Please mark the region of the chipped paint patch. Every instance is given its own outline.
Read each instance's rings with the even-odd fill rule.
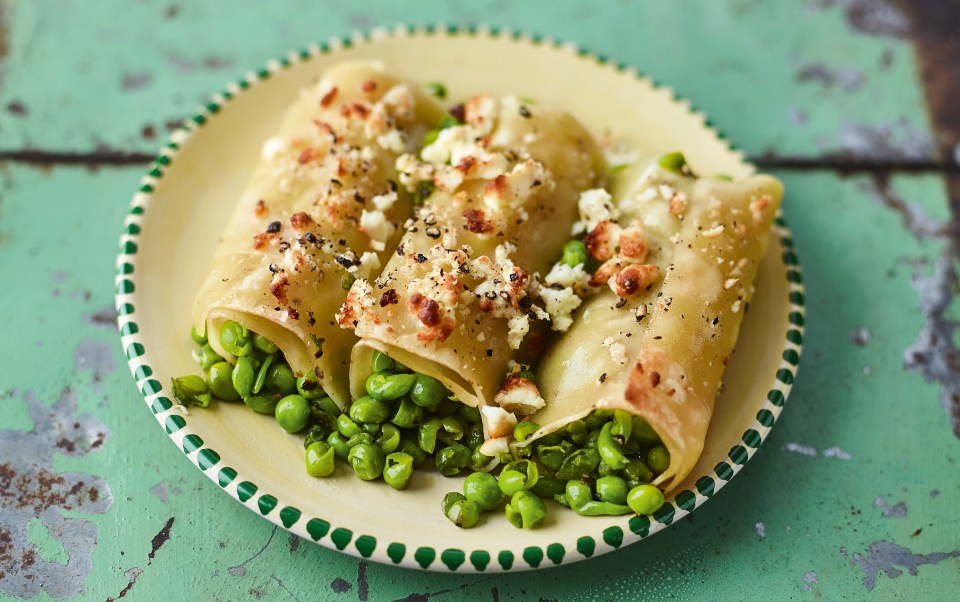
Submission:
[[[115,330],[117,326],[116,317],[116,310],[112,304],[102,308],[94,313],[84,315],[84,322],[89,325]]]
[[[847,461],[853,459],[851,454],[836,446],[825,449],[822,453],[823,456]],[[866,371],[865,374],[869,373],[869,371]]]
[[[55,453],[78,458],[102,446],[109,434],[108,428],[91,414],[77,414],[76,396],[67,388],[50,409],[28,391],[23,397],[35,425],[31,431],[0,430],[0,577],[0,592],[26,598],[36,597],[42,591],[56,598],[74,597],[83,592],[84,581],[92,568],[92,556],[97,540],[98,527],[88,520],[77,518],[76,514],[102,514],[111,507],[113,499],[109,486],[103,479],[88,474],[72,472],[60,473],[53,468]],[[66,550],[66,563],[45,559],[30,538],[31,523],[38,519],[48,536]]]
[[[340,594],[344,593],[352,589],[352,584],[343,579],[339,577],[330,582],[330,587],[335,593]]]
[[[760,539],[765,539],[766,533],[765,526],[763,522],[757,522],[755,525],[755,529],[757,534]]]
[[[896,567],[901,567],[913,576],[917,576],[919,566],[927,564],[933,565],[948,559],[960,557],[960,550],[945,553],[915,554],[909,549],[889,541],[881,540],[870,544],[865,554],[853,553],[850,563],[859,566],[864,573],[863,586],[868,591],[872,591],[876,584],[876,579],[882,571],[890,578],[897,578],[902,575],[904,571]],[[847,558],[847,552],[845,548],[840,549],[842,557]]]
[[[816,448],[799,444],[795,442],[789,442],[784,445],[784,449],[791,452],[796,453],[810,457],[816,457],[818,454]]]
[[[169,500],[169,489],[167,483],[163,481],[152,487],[148,490],[151,494],[155,495],[165,504],[167,504]]]
[[[840,148],[831,148],[825,144],[823,150],[827,152],[839,151],[862,160],[882,161],[887,162],[897,160],[922,161],[934,159],[936,154],[934,142],[930,134],[926,131],[915,128],[903,118],[893,122],[884,124],[867,124],[850,121],[842,122],[835,142]]]
[[[853,92],[861,88],[866,80],[865,74],[859,69],[844,67],[831,68],[821,63],[811,63],[801,66],[795,75],[798,82],[812,82],[820,84],[823,88],[828,89],[836,87],[846,92]]]
[[[860,347],[866,346],[870,340],[870,332],[868,328],[862,326],[853,330],[850,334],[850,341],[854,344]]]
[[[918,264],[911,279],[911,285],[917,293],[924,322],[915,342],[904,350],[904,365],[906,369],[920,373],[927,382],[940,384],[940,400],[943,410],[951,419],[954,434],[960,438],[960,351],[952,339],[959,323],[947,317],[947,312],[953,300],[953,292],[960,283],[955,263],[960,259],[960,226],[955,222],[960,218],[955,214],[951,222],[941,222],[928,217],[920,206],[903,199],[883,177],[875,177],[873,182],[863,188],[876,200],[900,214],[904,227],[918,240],[937,238],[947,239],[945,247],[930,273],[921,272],[922,266]]]
[[[74,351],[75,367],[78,372],[87,371],[93,372],[95,381],[100,381],[103,375],[114,371],[116,364],[113,346],[103,341],[92,339],[85,339],[78,344]]]
[[[807,4],[816,10],[840,5],[844,10],[848,25],[852,30],[869,35],[880,36],[906,37],[910,29],[910,21],[893,0],[816,0]]]
[[[883,509],[881,516],[884,518],[905,518],[907,515],[907,507],[905,501],[900,501],[893,505],[892,506],[888,504],[883,496],[877,496],[874,501],[874,507]]]
[[[809,591],[812,589],[812,585],[819,583],[818,574],[814,571],[810,571],[805,573],[803,577],[803,588],[805,591]]]

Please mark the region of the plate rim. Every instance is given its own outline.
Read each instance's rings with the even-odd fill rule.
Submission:
[[[208,101],[171,133],[167,143],[158,152],[133,197],[120,239],[115,278],[117,323],[127,363],[143,399],[174,444],[204,474],[235,500],[277,525],[305,539],[358,558],[407,568],[456,573],[523,571],[570,563],[597,556],[654,535],[707,502],[741,470],[766,439],[782,411],[797,373],[805,328],[804,290],[802,272],[788,225],[778,211],[774,227],[788,283],[788,323],[780,363],[765,401],[752,423],[722,461],[695,482],[695,488],[676,491],[652,517],[631,515],[597,533],[591,530],[576,539],[574,549],[569,550],[561,543],[493,551],[444,548],[422,546],[410,551],[403,542],[379,542],[375,535],[358,534],[281,502],[282,498],[260,490],[256,483],[227,464],[189,425],[180,405],[172,401],[162,383],[153,378],[152,359],[137,325],[136,264],[142,223],[156,188],[172,164],[179,149],[227,103],[251,87],[269,80],[274,73],[351,46],[371,43],[382,39],[427,36],[482,36],[493,42],[511,40],[574,50],[578,56],[645,82],[656,90],[666,91],[674,102],[681,103],[692,116],[702,118],[704,128],[749,168],[754,168],[702,112],[672,90],[624,63],[614,62],[579,45],[508,28],[436,24],[417,27],[404,25],[353,32],[267,61],[261,69],[248,72],[209,97]]]

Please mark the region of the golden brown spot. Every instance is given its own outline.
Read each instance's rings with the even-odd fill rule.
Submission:
[[[264,200],[260,198],[255,205],[254,210],[254,215],[257,217],[261,217],[268,212],[268,208]]]
[[[660,275],[659,268],[655,265],[648,265],[632,264],[625,267],[617,274],[615,282],[615,292],[620,298],[625,298],[634,294],[641,290],[646,288],[658,280]]]
[[[292,215],[290,219],[292,227],[297,230],[303,230],[309,227],[314,221],[306,212],[299,212]]]
[[[288,277],[284,274],[277,273],[269,286],[269,291],[277,300],[280,304],[287,305],[288,300],[285,288],[288,284]]]
[[[338,94],[338,88],[333,86],[328,92],[324,94],[320,101],[320,105],[322,108],[326,108],[330,106],[334,101]]]
[[[466,220],[465,228],[469,231],[474,233],[481,234],[489,233],[494,230],[494,226],[492,222],[486,219],[484,209],[470,208],[461,213]]]
[[[600,261],[606,261],[613,257],[615,250],[615,245],[613,239],[617,226],[607,219],[597,224],[597,226],[585,237],[584,242],[587,252],[591,257]]]
[[[361,84],[360,89],[365,93],[369,94],[373,92],[377,89],[377,83],[373,80],[366,80]]]
[[[265,233],[259,233],[254,236],[253,248],[256,250],[260,250],[267,246],[271,241],[277,238],[277,234],[275,233],[263,232]]]

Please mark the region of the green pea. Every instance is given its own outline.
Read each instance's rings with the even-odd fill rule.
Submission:
[[[333,431],[327,436],[327,441],[334,449],[337,456],[347,460],[350,449],[349,445],[347,443],[347,439],[339,431]]]
[[[280,350],[273,342],[258,333],[253,333],[252,338],[252,343],[255,349],[259,350],[267,354],[273,354]]]
[[[466,431],[465,427],[456,416],[446,416],[441,419],[442,430],[438,431],[438,438],[445,443],[450,444],[460,441]]]
[[[629,488],[625,480],[618,476],[606,476],[599,478],[596,482],[596,490],[598,498],[602,501],[618,504],[626,504]]]
[[[565,493],[566,481],[554,477],[541,475],[534,486],[529,489],[530,492],[542,498],[548,499]]]
[[[642,418],[638,416],[633,416],[632,438],[639,441],[644,446],[653,446],[660,443],[660,438],[650,425]]]
[[[280,361],[272,366],[268,372],[265,385],[268,389],[283,395],[293,394],[296,390],[296,379],[290,367],[284,362]]]
[[[467,431],[465,440],[462,442],[470,448],[476,450],[484,441],[483,426],[479,423],[475,424],[472,424]]]
[[[241,398],[245,398],[251,394],[253,385],[255,378],[254,369],[249,357],[242,356],[238,357],[231,374],[232,382],[234,388]]]
[[[212,395],[208,385],[202,377],[190,374],[179,378],[172,379],[171,384],[173,393],[183,406],[189,406],[208,407],[212,399]]]
[[[329,396],[323,396],[318,399],[310,400],[311,406],[316,410],[325,412],[335,418],[343,413],[337,404]]]
[[[566,441],[560,432],[552,432],[540,437],[537,441],[537,445],[544,446],[555,446],[564,444],[568,446],[573,446],[570,442]]]
[[[505,512],[508,520],[511,524],[518,528],[531,529],[536,527],[542,523],[547,514],[547,510],[542,500],[537,496],[527,491],[517,491],[512,497],[510,501],[505,508]]]
[[[578,480],[569,480],[566,485],[565,496],[571,508],[579,514],[587,516],[622,515],[631,513],[631,508],[625,505],[593,500],[591,487]]]
[[[459,473],[469,462],[472,453],[470,449],[463,445],[459,444],[454,444],[443,448],[435,455],[435,463],[438,470],[443,476],[453,476]]]
[[[407,487],[411,479],[413,472],[413,457],[406,453],[402,452],[389,453],[386,457],[382,475],[385,482],[395,489],[402,490]]]
[[[258,413],[272,415],[274,415],[277,402],[276,398],[272,395],[266,394],[255,394],[243,398],[244,403],[252,410]]]
[[[484,511],[493,509],[501,502],[503,495],[499,487],[497,479],[488,473],[484,472],[473,472],[464,479],[464,494],[467,499],[477,504]]]
[[[424,84],[424,91],[440,100],[445,100],[447,96],[447,92],[446,88],[442,83],[438,82],[431,82]]]
[[[588,254],[584,243],[580,240],[570,240],[564,246],[561,261],[564,264],[572,268],[578,265],[586,265],[588,258]]]
[[[582,445],[586,439],[588,431],[583,420],[575,420],[564,426],[564,432],[572,441],[578,445]]]
[[[260,366],[253,384],[252,392],[255,394],[260,392],[265,384],[270,367],[274,359],[274,355],[267,355]]]
[[[619,409],[614,411],[614,414],[611,429],[611,434],[615,436],[620,437],[625,441],[630,439],[632,433],[633,421],[633,415],[630,413]]]
[[[594,449],[587,448],[574,451],[565,459],[556,473],[556,477],[564,480],[579,479],[587,477],[595,470],[599,464],[601,459],[599,453]]]
[[[514,440],[518,442],[524,441],[528,437],[537,431],[541,427],[536,423],[528,420],[518,421],[514,428],[513,435]]]
[[[368,434],[375,436],[380,432],[380,424],[376,423],[368,422],[362,422],[358,423],[363,431]]]
[[[623,476],[629,486],[633,487],[642,483],[649,483],[653,477],[653,473],[647,465],[642,460],[634,459],[619,472]]]
[[[292,394],[284,397],[277,403],[274,414],[279,425],[286,431],[290,433],[297,432],[305,428],[310,416],[310,408],[308,402],[302,397],[296,394]]]
[[[461,403],[451,398],[444,399],[436,406],[432,410],[435,415],[442,418],[455,415],[459,410]]]
[[[326,441],[327,438],[332,431],[324,425],[318,424],[310,427],[304,440],[304,448],[308,447],[313,443],[317,441]]]
[[[607,423],[603,427],[597,440],[597,449],[602,460],[613,469],[618,470],[626,466],[630,461],[622,452],[620,444],[614,437],[611,432],[613,423]]]
[[[197,354],[198,361],[202,370],[206,372],[215,364],[224,361],[224,358],[217,354],[215,350],[208,344],[206,344],[202,347],[201,347]]]
[[[551,470],[558,470],[567,456],[566,450],[561,445],[549,446],[545,446],[541,445],[536,447],[536,454],[542,464]]]
[[[239,399],[239,395],[232,383],[232,376],[233,366],[227,362],[223,361],[213,365],[210,369],[207,380],[207,384],[214,397],[227,401],[231,401]]]
[[[477,504],[468,500],[459,500],[452,504],[446,514],[446,517],[457,526],[463,528],[471,528],[477,524],[481,515],[481,511]]]
[[[227,321],[221,328],[219,335],[220,342],[225,351],[231,354],[239,357],[248,355],[252,352],[253,347],[249,332],[244,326],[232,321]]]
[[[431,418],[420,425],[418,431],[418,443],[421,449],[428,453],[433,453],[436,446],[437,433],[443,428],[442,421],[438,418]]]
[[[296,392],[309,401],[316,400],[326,395],[318,381],[303,376],[296,379]]]
[[[424,414],[424,409],[416,404],[407,396],[402,397],[395,413],[391,420],[392,423],[402,428],[412,428],[417,426],[422,422]]]
[[[399,361],[395,360],[395,364],[394,371],[397,373],[408,373],[412,372],[409,367],[403,364]]]
[[[368,396],[363,396],[354,401],[350,406],[349,411],[349,417],[356,422],[373,423],[379,424],[386,421],[390,414],[390,409],[384,402]]]
[[[638,514],[652,514],[661,508],[665,501],[663,492],[653,485],[645,484],[641,484],[630,490],[627,496],[627,503],[629,508]]]
[[[379,447],[372,443],[361,443],[349,449],[348,460],[357,476],[363,480],[373,480],[382,476],[385,465],[385,453]]]
[[[595,429],[588,432],[582,444],[583,448],[595,449],[597,445],[597,440],[598,440],[601,429]]]
[[[660,474],[668,469],[670,462],[670,455],[668,451],[664,446],[660,445],[650,449],[647,455],[647,464],[654,473]]]
[[[409,439],[401,437],[397,449],[399,451],[410,455],[413,459],[414,468],[418,466],[427,458],[427,454],[415,443]]]
[[[374,444],[374,439],[373,435],[367,432],[361,432],[352,436],[347,439],[347,443],[348,447],[352,448],[360,444]]]
[[[366,380],[366,390],[369,396],[381,401],[395,400],[408,393],[413,386],[416,376],[411,374],[402,374],[386,375],[383,373],[373,373]]]
[[[421,374],[417,374],[413,385],[410,391],[410,396],[414,403],[425,408],[434,408],[444,400],[449,394],[447,388],[438,380],[432,377]]]
[[[488,465],[493,458],[482,453],[478,447],[471,456],[468,466],[472,471],[481,471]]]
[[[501,490],[505,495],[510,496],[521,490],[527,490],[534,486],[538,480],[539,476],[538,468],[534,462],[527,460],[518,460],[510,463],[503,467],[498,479],[498,483]]]
[[[207,344],[209,339],[204,335],[199,335],[194,327],[192,325],[191,330],[191,337],[194,342],[198,345],[202,346]]]
[[[689,169],[684,154],[681,152],[671,152],[663,155],[658,159],[658,163],[663,168],[681,175],[684,175]]]
[[[363,432],[362,428],[346,414],[342,414],[337,417],[337,430],[343,435],[348,438],[359,433]]]
[[[602,410],[595,410],[583,420],[585,429],[588,433],[594,430],[599,430],[608,421],[611,414]]]
[[[306,450],[305,459],[307,473],[315,477],[325,477],[331,475],[335,469],[335,450],[331,445],[321,440],[313,442]]]
[[[601,477],[614,475],[618,472],[612,468],[604,462],[601,461],[597,468],[597,475]]]
[[[446,515],[452,506],[456,503],[462,501],[466,501],[466,497],[462,494],[458,492],[449,492],[441,499],[441,510],[444,515]]]
[[[380,436],[376,440],[377,445],[381,447],[385,453],[389,454],[397,450],[400,443],[401,435],[400,430],[393,424],[386,423],[381,426]]]
[[[374,351],[372,359],[372,368],[374,372],[381,372],[393,369],[396,364],[394,360],[385,354],[379,351]]]
[[[479,408],[465,405],[461,405],[457,413],[458,415],[472,425],[479,424],[481,423],[481,416]]]

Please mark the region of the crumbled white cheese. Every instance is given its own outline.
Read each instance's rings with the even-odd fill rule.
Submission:
[[[605,190],[601,188],[596,188],[583,191],[580,196],[578,204],[581,219],[573,225],[572,234],[577,235],[591,231],[601,222],[606,220],[615,221],[619,218],[620,212],[613,204],[611,195]]]
[[[403,153],[406,149],[406,144],[403,136],[400,131],[396,129],[392,129],[386,133],[377,136],[376,141],[381,148],[399,153]]]
[[[511,316],[508,322],[508,344],[511,349],[518,349],[523,339],[529,331],[530,325],[528,315],[520,313],[516,315]]]
[[[626,347],[623,343],[618,341],[613,337],[607,337],[602,342],[602,346],[607,347],[609,350],[612,361],[620,365],[625,365],[627,362]]]
[[[738,279],[736,278],[730,278],[726,280],[725,280],[723,284],[723,289],[728,290],[734,286],[738,281]]]
[[[390,209],[394,203],[399,199],[396,191],[391,191],[382,195],[378,195],[372,198],[372,202],[376,210],[382,211],[386,211]]]
[[[543,287],[540,291],[540,295],[544,302],[544,308],[550,317],[553,331],[566,332],[573,323],[572,314],[582,303],[581,298],[574,293],[573,289],[568,287],[559,290],[548,287]]]
[[[512,436],[514,428],[517,423],[517,418],[514,414],[496,406],[480,406],[481,416],[486,427],[486,430],[490,438],[495,438]]]
[[[552,268],[550,272],[545,276],[544,281],[548,286],[556,284],[565,287],[571,288],[578,296],[583,297],[587,295],[590,291],[591,287],[589,286],[590,274],[585,271],[583,263],[573,267],[558,261]]]
[[[479,448],[479,452],[484,455],[495,458],[503,455],[510,454],[509,443],[512,439],[512,429],[511,431],[511,435],[488,439],[483,442]]]
[[[517,378],[507,380],[516,384],[506,390],[501,389],[494,397],[494,402],[504,409],[517,415],[528,416],[544,406],[545,402],[535,384],[526,379]]]
[[[364,252],[360,258],[360,262],[359,266],[356,266],[356,275],[360,278],[368,279],[376,273],[378,273],[381,267],[381,263],[377,254],[372,252]]]
[[[707,230],[702,231],[700,234],[707,238],[716,238],[720,236],[724,231],[724,227],[722,224],[718,224]]]
[[[378,210],[372,211],[363,210],[360,219],[360,228],[371,238],[370,245],[374,250],[381,251],[385,249],[385,241],[388,240],[395,230],[395,226],[388,221],[383,211]]]

